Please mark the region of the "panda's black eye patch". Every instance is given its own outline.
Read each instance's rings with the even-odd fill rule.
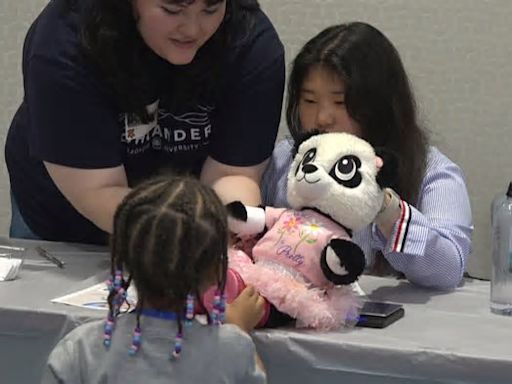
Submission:
[[[359,158],[350,154],[339,159],[330,171],[329,175],[340,184],[348,188],[354,188],[358,187],[362,183],[362,178],[359,169],[361,166],[361,162]]]
[[[315,159],[317,151],[316,148],[311,148],[305,153],[300,163],[297,167],[295,174],[297,174],[302,167],[302,166],[311,162]]]

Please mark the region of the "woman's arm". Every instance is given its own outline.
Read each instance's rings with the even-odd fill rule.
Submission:
[[[261,204],[260,183],[263,172],[267,163],[267,160],[257,165],[245,167],[232,166],[221,163],[209,157],[203,166],[200,178],[203,183],[210,186],[214,189],[225,204],[238,200],[243,202],[243,204],[256,206]]]
[[[113,217],[118,206],[130,190],[127,183],[126,174],[123,166],[101,169],[84,169],[74,168],[47,162],[43,162],[50,176],[60,191],[73,206],[75,209],[101,229],[110,233],[113,231]]]
[[[201,180],[215,189],[224,202],[239,200],[248,205],[257,205],[261,204],[260,181],[265,167],[274,147],[280,120],[285,78],[285,70],[284,49],[274,28],[266,16],[260,12],[250,36],[244,44],[243,49],[237,50],[225,68],[227,72],[226,83],[216,108],[212,126],[212,132],[209,155],[202,169]]]
[[[388,232],[386,224],[381,224],[382,231],[373,225],[373,235],[381,244],[384,255],[394,269],[404,273],[410,281],[419,285],[443,289],[454,289],[461,281],[471,248],[471,239],[473,228],[470,202],[462,171],[457,165],[435,150],[436,155],[429,160],[429,165],[423,184],[417,208],[413,207],[406,202],[402,202],[397,220],[392,224],[392,229]],[[388,236],[383,235],[387,232]]]

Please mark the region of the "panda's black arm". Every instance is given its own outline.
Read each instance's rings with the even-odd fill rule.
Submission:
[[[243,221],[247,221],[247,210],[244,204],[240,201],[235,201],[228,203],[226,206],[227,212],[229,216],[237,220]]]
[[[320,262],[322,271],[328,280],[338,285],[344,285],[353,283],[364,271],[365,265],[366,263],[364,253],[358,245],[349,240],[336,238],[330,240],[330,241],[323,250]],[[331,260],[331,262],[336,262],[339,266],[344,268],[348,272],[342,275],[338,274],[330,268],[327,260],[333,253],[337,256],[337,260]]]
[[[265,207],[259,206],[260,207],[247,206],[239,201],[235,201],[226,205],[228,216],[228,225],[231,232],[235,234],[244,236],[248,235],[249,236],[260,235],[266,232],[266,212]]]
[[[330,246],[339,257],[343,257],[345,259],[357,259],[362,255],[364,256],[362,249],[358,245],[351,241],[343,239],[335,238],[329,242],[328,246]]]

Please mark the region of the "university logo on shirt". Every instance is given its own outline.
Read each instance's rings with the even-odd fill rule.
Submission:
[[[214,108],[209,106],[198,105],[196,110],[187,112],[179,115],[172,113],[164,108],[160,108],[158,99],[157,101],[147,106],[148,113],[151,118],[149,122],[143,123],[133,114],[123,114],[122,117],[124,128],[122,134],[121,141],[126,144],[128,155],[137,155],[150,150],[155,151],[163,151],[169,153],[174,153],[196,151],[203,147],[208,145],[211,132],[211,120],[210,116]]]

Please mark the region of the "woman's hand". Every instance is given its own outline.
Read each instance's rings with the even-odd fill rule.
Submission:
[[[226,309],[226,323],[237,325],[239,328],[248,333],[253,330],[263,316],[265,300],[259,294],[254,287],[248,285],[231,304],[227,304]]]
[[[374,221],[377,225],[385,237],[388,238],[390,237],[394,226],[396,222],[400,217],[401,210],[400,203],[400,198],[393,190],[389,188],[385,188],[385,195],[383,200],[382,207],[380,211]]]

